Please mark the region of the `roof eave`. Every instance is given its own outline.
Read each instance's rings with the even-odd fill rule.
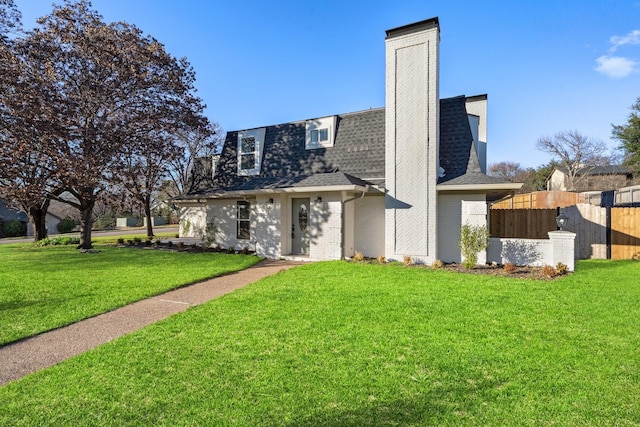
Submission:
[[[344,191],[351,192],[368,192],[370,188],[358,185],[337,185],[335,186],[321,186],[299,187],[292,187],[268,189],[242,190],[195,195],[188,195],[172,199],[176,204],[187,203],[191,203],[203,200],[218,199],[230,199],[246,197],[251,197],[266,194],[284,194],[307,193],[332,192],[340,192]]]
[[[436,185],[436,191],[481,191],[486,190],[490,191],[501,190],[511,191],[520,189],[523,185],[523,183],[509,183],[487,184],[457,184],[449,185],[445,183]]]

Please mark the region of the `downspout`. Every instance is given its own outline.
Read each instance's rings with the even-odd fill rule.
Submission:
[[[370,187],[369,185],[366,185],[364,190],[361,195],[342,201],[341,218],[341,255],[340,259],[345,259],[345,233],[346,229],[345,218],[345,207],[347,203],[364,198],[365,194],[369,191]]]

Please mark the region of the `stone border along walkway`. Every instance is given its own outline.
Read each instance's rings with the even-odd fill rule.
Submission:
[[[303,264],[299,262],[266,260],[244,270],[214,278],[149,298],[79,322],[12,343],[0,348],[0,386],[20,378],[28,374],[53,365],[79,354],[185,310],[192,306],[198,305],[281,271]]]

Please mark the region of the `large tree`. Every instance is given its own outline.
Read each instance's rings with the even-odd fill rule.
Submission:
[[[198,128],[181,130],[173,135],[174,142],[180,149],[180,155],[170,160],[168,171],[168,179],[164,187],[165,194],[169,197],[188,194],[205,185],[212,176],[213,158],[220,151],[224,138],[224,133],[218,124],[213,121]]]
[[[501,178],[507,180],[511,182],[523,182],[522,180],[526,173],[527,173],[527,169],[521,167],[520,163],[508,161],[501,161],[503,162],[494,163],[490,164],[488,168],[488,175],[495,177]]]
[[[613,125],[612,136],[620,143],[620,147],[623,151],[625,164],[632,168],[635,173],[640,173],[640,97],[631,108],[631,112],[625,125]]]
[[[57,167],[51,154],[58,135],[52,101],[46,88],[52,84],[44,64],[35,59],[28,38],[11,38],[7,35],[1,39],[0,82],[0,194],[17,207],[26,212],[33,226],[35,241],[46,237],[47,233],[45,221],[51,194],[59,194],[61,185],[56,172]],[[0,0],[0,27],[4,30],[20,28],[19,14],[10,1]]]
[[[0,37],[4,39],[8,38],[10,33],[17,33],[21,31],[21,13],[17,8],[13,0],[0,0]]]
[[[55,156],[59,173],[66,190],[74,198],[62,200],[79,209],[81,221],[81,248],[91,248],[91,233],[93,209],[98,198],[120,172],[119,167],[126,152],[135,151],[141,141],[147,141],[150,134],[164,131],[168,133],[201,120],[203,105],[194,93],[195,74],[186,59],[177,60],[166,52],[163,45],[153,38],[145,35],[135,26],[122,22],[106,24],[87,0],[81,0],[74,3],[67,2],[62,6],[55,6],[51,14],[38,20],[40,26],[30,36],[33,44],[32,48],[56,84],[48,88],[52,93],[61,132]]]
[[[541,137],[537,142],[536,147],[541,151],[549,153],[559,166],[565,169],[567,173],[569,190],[574,190],[577,184],[578,172],[594,166],[608,163],[609,161],[606,155],[607,147],[605,143],[598,139],[585,136],[574,130],[575,131],[563,131],[556,134],[552,137]]]

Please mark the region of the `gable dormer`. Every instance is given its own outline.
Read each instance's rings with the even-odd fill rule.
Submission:
[[[265,141],[266,128],[262,128],[240,131],[239,130],[237,138],[237,174],[240,176],[254,176],[260,174]]]
[[[328,116],[330,117],[319,118],[306,121],[305,128],[306,132],[305,143],[305,147],[307,150],[321,148],[328,148],[333,147],[335,138],[336,120],[336,116]]]

